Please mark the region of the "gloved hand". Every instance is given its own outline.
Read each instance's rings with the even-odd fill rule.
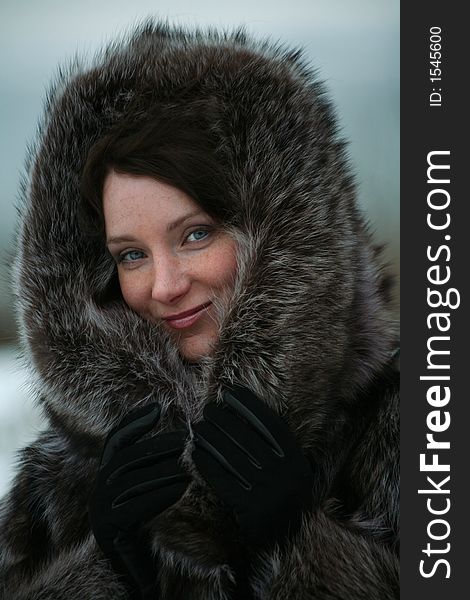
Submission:
[[[161,409],[158,403],[130,412],[117,427],[113,429],[106,440],[94,489],[89,502],[89,513],[92,530],[99,546],[112,562],[114,568],[124,576],[137,598],[155,597],[156,568],[151,557],[149,543],[142,534],[142,526],[179,500],[191,479],[178,462],[185,444],[187,432],[182,430],[157,435],[142,441],[137,440],[153,428],[160,418]]]
[[[246,388],[237,387],[223,391],[223,404],[209,403],[204,410],[204,419],[194,426],[194,447],[192,456],[197,469],[223,502],[232,509],[240,530],[241,538],[252,547],[266,546],[284,539],[289,530],[294,530],[300,523],[302,513],[312,504],[313,474],[311,464],[303,454],[299,445],[283,420]]]

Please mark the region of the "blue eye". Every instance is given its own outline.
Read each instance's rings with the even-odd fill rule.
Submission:
[[[140,259],[143,258],[143,253],[140,251],[134,250],[130,250],[119,255],[118,260],[118,262],[132,262]]]
[[[192,232],[187,236],[187,240],[190,241],[200,241],[206,238],[209,234],[210,233],[206,230],[200,229],[201,230],[196,230]],[[189,239],[192,237],[194,239]]]

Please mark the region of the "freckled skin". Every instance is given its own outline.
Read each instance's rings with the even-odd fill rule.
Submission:
[[[181,190],[150,177],[111,172],[105,178],[103,190],[103,208],[108,249],[116,260],[120,285],[123,297],[128,306],[143,317],[156,322],[162,318],[195,308],[219,296],[222,290],[232,285],[236,271],[236,243],[228,234],[217,227],[217,223],[197,203]],[[165,323],[175,340],[182,355],[189,361],[195,361],[210,354],[218,337],[218,325],[215,319],[213,306],[209,306],[195,323],[186,328],[175,330]],[[176,227],[168,229],[171,224]]]

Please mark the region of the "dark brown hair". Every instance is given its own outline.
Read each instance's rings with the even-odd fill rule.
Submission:
[[[93,145],[88,155],[81,179],[81,198],[80,224],[87,234],[104,238],[104,220],[102,206],[102,196],[104,180],[111,168],[118,172],[151,177],[178,188],[186,193],[210,215],[222,224],[230,218],[225,171],[221,159],[218,155],[216,136],[213,131],[213,123],[209,123],[209,115],[194,106],[184,110],[179,107],[166,107],[144,117],[124,117]]]

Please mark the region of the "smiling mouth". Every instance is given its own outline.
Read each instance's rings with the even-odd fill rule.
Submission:
[[[173,316],[168,317],[164,317],[164,321],[172,328],[177,329],[182,329],[188,327],[192,325],[203,315],[205,311],[211,304],[211,301],[206,303],[188,311],[183,312]]]

